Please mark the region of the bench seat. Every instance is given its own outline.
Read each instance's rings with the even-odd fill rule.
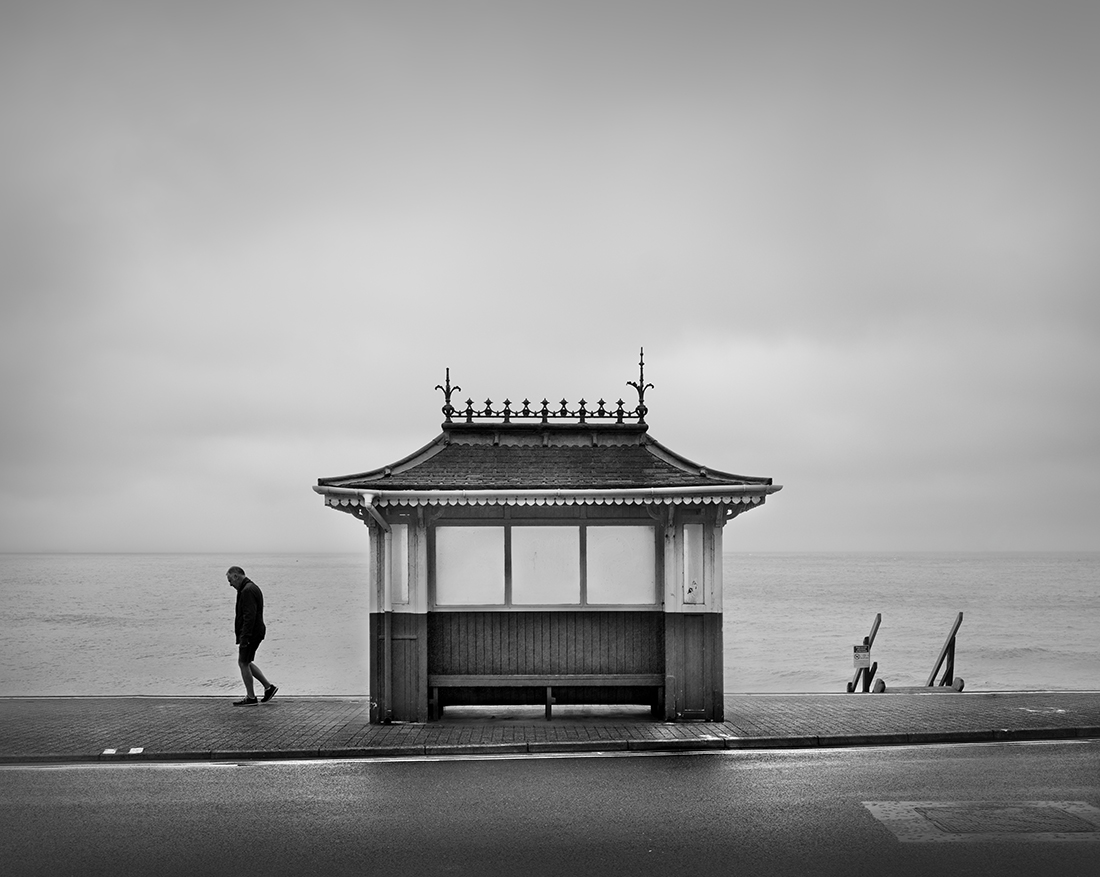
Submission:
[[[545,707],[547,720],[552,718],[552,705],[556,702],[552,692],[555,687],[644,687],[656,689],[656,697],[651,705],[655,712],[663,711],[664,675],[651,673],[629,674],[510,674],[488,675],[450,674],[428,674],[427,683],[431,694],[430,715],[437,720],[442,714],[442,705],[438,692],[439,688],[545,688]]]

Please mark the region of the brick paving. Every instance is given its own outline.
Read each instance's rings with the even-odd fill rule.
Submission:
[[[0,698],[0,763],[88,762],[118,760],[166,760],[343,757],[417,757],[453,754],[513,754],[582,751],[630,751],[911,744],[1004,740],[1100,738],[1100,692],[1035,692],[887,694],[727,695],[724,722],[669,724],[652,720],[647,710],[557,707],[552,721],[546,721],[540,709],[448,709],[441,721],[425,724],[369,725],[367,699],[280,696],[266,705],[233,709],[230,698],[119,697],[115,698]]]

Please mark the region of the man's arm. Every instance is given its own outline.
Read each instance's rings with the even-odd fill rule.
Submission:
[[[242,622],[238,637],[238,644],[247,646],[252,635],[258,610],[255,594],[250,593],[246,586],[241,592],[242,600]]]

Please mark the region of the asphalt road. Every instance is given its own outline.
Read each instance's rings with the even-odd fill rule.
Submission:
[[[758,752],[719,752],[689,755],[393,761],[0,768],[0,869],[5,875],[126,874],[283,874],[670,875],[914,875],[941,874],[1100,875],[1100,818],[1092,831],[1080,808],[1100,810],[1100,741]],[[916,821],[932,829],[928,840],[906,841],[874,812],[874,801],[917,813],[907,802],[922,802]],[[1075,815],[1042,802],[1078,807]]]

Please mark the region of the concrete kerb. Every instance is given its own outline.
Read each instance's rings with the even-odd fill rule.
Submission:
[[[528,754],[528,743],[489,743],[487,744],[443,744],[425,745],[424,750],[425,755],[431,757],[444,756]]]
[[[322,749],[318,754],[318,758],[335,760],[346,759],[350,760],[361,759],[390,758],[420,758],[426,755],[425,748],[422,744],[412,746],[362,747],[352,747],[328,749]]]
[[[92,754],[33,754],[0,756],[0,765],[156,763],[399,758],[470,756],[491,756],[583,753],[660,752],[834,748],[1084,739],[1100,738],[1100,725],[1074,728],[996,729],[985,731],[956,731],[853,735],[835,735],[772,737],[734,737],[708,736],[641,740],[563,740],[516,743],[422,744],[406,746],[353,747],[324,749],[234,750]]]
[[[641,740],[631,740],[627,742],[627,749],[631,751],[695,751],[721,749],[725,749],[725,742],[723,738],[707,737],[698,738],[681,738]]]
[[[994,729],[994,740],[1003,741],[1023,741],[1077,738],[1077,728],[1039,729],[1021,728],[1023,729]]]
[[[151,752],[134,755],[129,754],[110,756],[100,755],[99,762],[123,761],[170,762],[199,762],[213,760],[215,754],[211,751],[183,751],[179,752]]]
[[[558,741],[533,741],[526,744],[528,753],[533,754],[592,752],[620,752],[627,751],[629,744],[624,740],[603,740],[597,741],[562,740]]]
[[[763,736],[759,737],[747,737],[727,738],[724,748],[733,749],[770,749],[789,748],[794,749],[819,747],[819,738],[815,736],[791,736],[787,737],[771,736]]]
[[[975,730],[971,731],[912,732],[906,734],[908,745],[915,745],[955,743],[967,743],[990,742],[995,739],[995,732],[991,730]]]
[[[817,737],[818,746],[822,748],[830,748],[895,745],[907,745],[910,737],[905,733],[885,733],[883,734],[829,735],[821,735]]]

